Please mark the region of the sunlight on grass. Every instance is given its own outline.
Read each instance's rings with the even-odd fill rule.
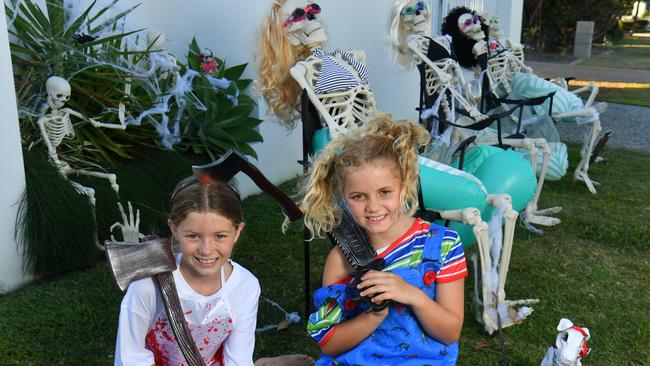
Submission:
[[[650,89],[650,84],[637,83],[617,82],[595,81],[571,80],[569,83],[570,86],[574,86],[579,87],[585,86],[591,83],[594,83],[600,87],[598,88],[621,89]]]
[[[635,105],[639,106],[650,107],[650,84],[638,83],[614,82],[596,81],[570,80],[569,85],[570,89],[573,89],[585,86],[592,82],[599,86],[599,91],[597,100],[615,103]]]

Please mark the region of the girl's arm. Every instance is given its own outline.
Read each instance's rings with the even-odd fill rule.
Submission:
[[[115,366],[128,365],[138,365],[147,366],[154,365],[154,356],[152,352],[145,347],[145,339],[151,323],[156,302],[156,291],[152,278],[147,278],[132,283],[129,287],[122,301],[120,309],[115,355]]]
[[[372,299],[376,302],[390,299],[411,307],[426,333],[432,337],[446,344],[451,344],[459,339],[464,317],[464,278],[467,274],[466,262],[461,241],[456,232],[448,229],[445,233],[443,239],[443,246],[448,248],[442,264],[435,277],[436,287],[435,301],[419,288],[408,283],[399,276],[391,273],[372,271],[363,276],[360,286],[363,290],[360,295],[372,295],[376,293],[382,293]]]
[[[451,344],[459,339],[464,317],[464,282],[462,278],[453,282],[436,284],[436,302],[420,289],[406,282],[398,275],[388,272],[369,271],[363,278],[360,287],[362,296],[372,296],[376,293],[384,292],[373,298],[373,302],[379,303],[385,300],[392,300],[405,305],[411,306],[418,320],[428,335],[446,344]]]
[[[253,275],[246,272],[248,276],[240,283],[236,286],[236,290],[228,294],[230,304],[234,307],[234,329],[224,342],[224,366],[253,366],[253,353],[255,342],[255,333],[260,290],[260,286],[258,281]],[[229,281],[233,280],[232,275]]]
[[[325,354],[332,356],[336,356],[353,348],[369,336],[381,323],[388,314],[388,309],[380,312],[362,313],[351,319],[346,320],[335,325],[334,332],[325,343],[321,345],[321,351]],[[323,280],[323,286],[327,286],[335,283],[354,271],[341,252],[340,248],[336,247],[330,251],[324,267]]]
[[[463,323],[464,315],[464,279],[460,279],[453,282],[447,283],[437,284],[436,291],[436,302],[428,297],[425,293],[418,289],[420,294],[414,301],[412,308],[420,323],[428,334],[446,344],[450,344],[459,340]]]

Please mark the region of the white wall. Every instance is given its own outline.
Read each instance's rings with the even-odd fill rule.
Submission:
[[[25,180],[17,112],[16,100],[9,47],[4,5],[0,9],[0,112],[3,130],[0,136],[0,171],[2,171],[2,181],[0,185],[0,294],[8,292],[27,282],[30,279],[22,274],[22,259],[14,235],[17,210],[17,203],[25,187]]]

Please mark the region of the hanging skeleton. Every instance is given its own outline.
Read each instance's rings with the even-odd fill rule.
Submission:
[[[90,118],[87,118],[80,113],[65,107],[65,103],[70,99],[71,91],[70,84],[63,78],[56,76],[52,76],[46,80],[47,100],[47,106],[37,123],[40,129],[42,139],[47,147],[50,160],[64,177],[73,174],[78,174],[96,177],[108,180],[113,190],[119,194],[119,187],[117,183],[115,174],[106,173],[85,169],[74,169],[64,160],[59,157],[57,149],[64,139],[74,137],[75,132],[71,120],[71,115],[88,122],[95,127],[118,129],[124,130],[127,126],[122,122],[118,124],[101,123]],[[83,186],[76,182],[72,182],[73,186],[88,197],[91,203],[95,205],[94,189]]]

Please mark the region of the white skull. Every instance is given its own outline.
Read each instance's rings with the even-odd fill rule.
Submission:
[[[324,28],[320,20],[319,16],[308,9],[309,5],[317,5],[306,0],[288,0],[280,9],[281,20],[284,22],[285,32],[291,45],[295,46],[304,45],[311,48],[319,45],[327,40]],[[296,11],[300,11],[304,12],[304,19],[298,21],[294,15]]]
[[[462,33],[467,37],[476,41],[484,39],[485,35],[481,29],[481,24],[480,19],[477,15],[470,13],[464,13],[458,18],[458,22],[457,24],[460,31]]]
[[[411,0],[401,11],[400,15],[405,29],[408,33],[412,34],[429,35],[429,26],[430,14],[425,2],[421,0]]]
[[[147,43],[151,51],[164,51],[166,48],[166,38],[164,34],[160,32],[153,30],[149,30],[147,33]]]
[[[71,92],[71,87],[69,83],[63,78],[56,76],[52,76],[47,79],[46,84],[46,88],[48,96],[47,100],[49,105],[53,109],[61,109],[70,98]]]

